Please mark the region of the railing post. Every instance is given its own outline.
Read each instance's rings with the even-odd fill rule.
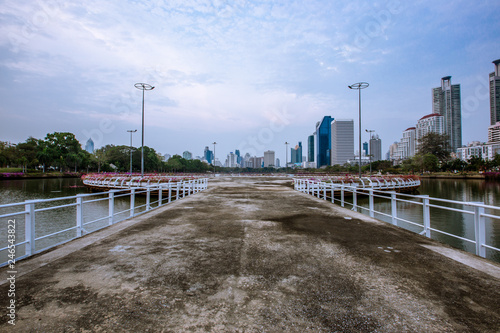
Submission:
[[[341,188],[341,207],[344,207],[345,202],[344,199],[344,185],[342,185]]]
[[[163,186],[160,182],[158,185],[158,207],[162,206],[162,190]]]
[[[114,221],[114,202],[115,190],[110,190],[112,191],[109,191],[108,203],[109,203],[108,213],[109,219],[109,225],[112,225]]]
[[[25,253],[28,257],[35,253],[35,204],[36,200],[26,200],[25,203],[25,241],[27,242],[25,245]]]
[[[133,217],[135,214],[135,194],[136,190],[134,187],[132,190],[131,188],[130,201],[130,217]]]
[[[357,194],[356,187],[353,187],[353,205],[352,209],[353,211],[357,211]]]
[[[424,233],[426,237],[430,238],[431,236],[431,232],[430,209],[429,204],[430,202],[429,195],[421,195],[423,206],[423,217]]]
[[[374,217],[374,197],[373,188],[370,188],[369,191],[369,215],[370,217]]]
[[[83,216],[82,210],[83,206],[83,198],[81,194],[77,194],[76,199],[76,217],[77,237],[81,237],[82,236]]]
[[[391,220],[393,225],[397,226],[397,195],[395,191],[391,191]]]
[[[476,255],[480,256],[484,258],[486,257],[486,250],[484,246],[486,241],[485,220],[484,216],[480,216],[485,213],[485,208],[474,205],[474,221],[475,233],[476,251]],[[474,204],[479,204],[483,205],[483,202],[474,202]]]
[[[327,198],[327,185],[325,181],[323,184],[323,200],[326,200]]]
[[[171,180],[169,180],[168,185],[168,203],[172,202],[171,201],[171,195],[172,191],[171,186]]]
[[[146,211],[150,210],[151,209],[150,204],[150,198],[151,190],[150,185],[146,185]]]
[[[332,183],[330,184],[331,188],[331,203],[334,203],[334,184]]]
[[[306,185],[307,190],[307,194],[310,194],[310,190],[311,186],[310,187],[310,182],[308,179],[307,183],[307,187]]]

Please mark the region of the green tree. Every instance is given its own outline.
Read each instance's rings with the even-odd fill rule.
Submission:
[[[444,162],[449,159],[450,155],[450,149],[448,136],[443,134],[439,134],[434,132],[430,132],[421,138],[418,142],[418,146],[419,154],[424,155],[431,154],[437,157],[440,162]]]
[[[438,157],[432,154],[428,153],[424,155],[423,154],[422,165],[424,170],[427,171],[433,172],[438,171],[439,167],[439,161]]]

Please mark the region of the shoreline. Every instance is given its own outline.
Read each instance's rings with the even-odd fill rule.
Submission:
[[[426,175],[417,175],[422,179],[477,179],[486,180],[485,176],[481,174],[473,174],[469,175],[465,174],[430,174]]]
[[[60,173],[30,174],[12,175],[6,176],[2,173],[0,173],[0,181],[13,180],[34,179],[46,179],[51,178],[49,179],[60,178],[80,178],[84,174],[82,173]]]

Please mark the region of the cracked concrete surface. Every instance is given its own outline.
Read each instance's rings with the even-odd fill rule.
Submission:
[[[498,332],[500,328],[500,279],[480,270],[486,264],[490,273],[500,271],[499,265],[450,248],[420,236],[292,190],[291,180],[268,178],[222,178],[209,182],[209,190],[171,204],[136,221],[126,221],[126,227],[111,233],[115,226],[93,234],[94,241],[78,249],[44,260],[42,254],[18,264],[18,270],[30,267],[30,272],[18,278],[16,282],[18,308],[15,328],[8,325],[6,316],[1,317],[0,331],[40,332],[397,332]],[[474,264],[477,270],[440,253],[458,253]],[[3,307],[6,300],[7,286],[2,285],[0,292]],[[64,251],[66,245],[53,251]]]

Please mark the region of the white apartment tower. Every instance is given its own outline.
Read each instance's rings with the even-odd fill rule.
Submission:
[[[352,119],[344,120],[336,120],[331,121],[331,165],[341,165],[345,164],[348,160],[352,160],[354,157],[354,124]]]

